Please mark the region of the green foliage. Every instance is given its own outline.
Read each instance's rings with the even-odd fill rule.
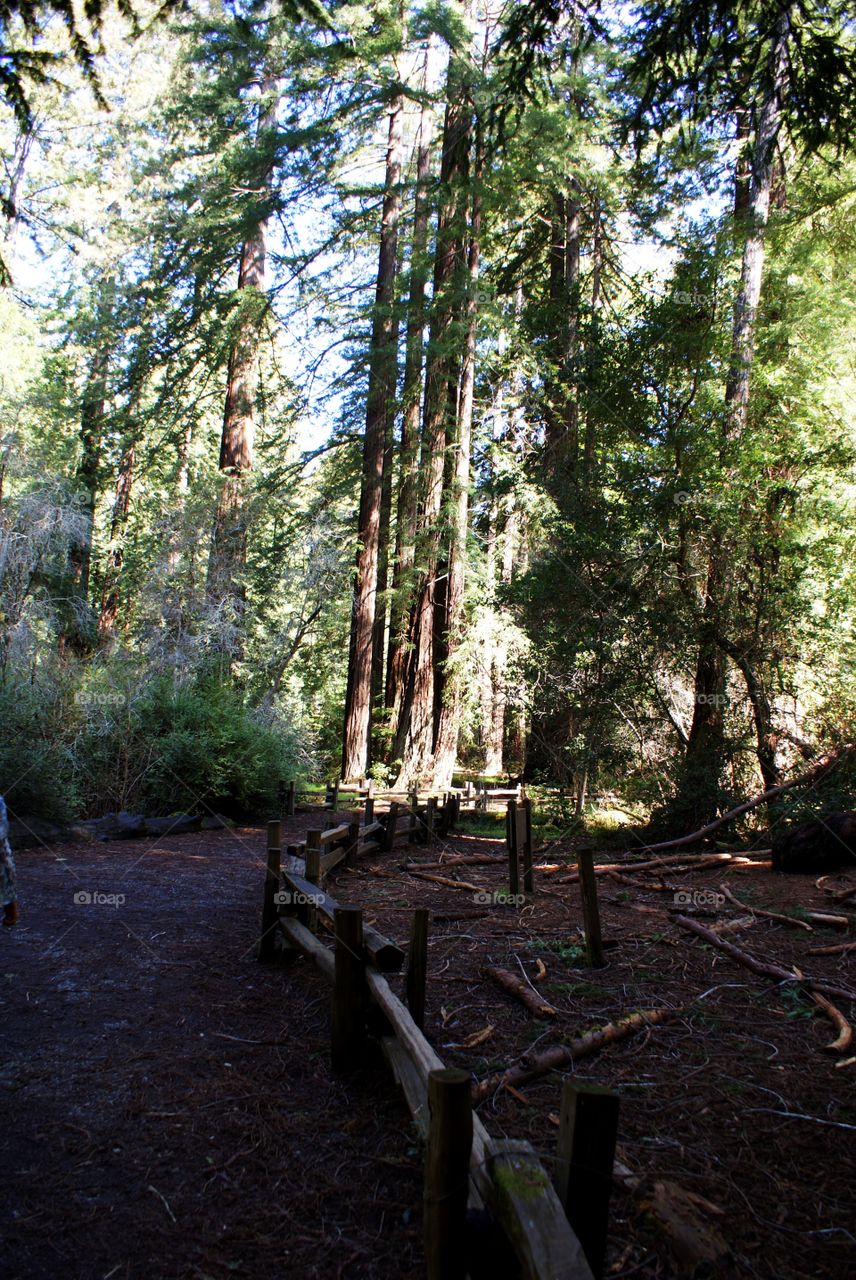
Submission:
[[[226,814],[237,817],[273,810],[279,781],[299,773],[296,745],[287,725],[269,717],[266,721],[248,705],[237,690],[213,677],[204,675],[184,684],[167,675],[158,675],[139,687],[126,672],[121,692],[107,670],[77,692],[83,712],[73,758],[78,787],[86,813],[122,808],[156,815],[179,811]]]
[[[55,684],[36,684],[27,680],[10,679],[0,683],[0,722],[4,728],[0,740],[0,789],[13,816],[24,818],[30,816],[62,822],[78,813],[79,797],[76,787],[68,732],[69,710],[67,691]]]

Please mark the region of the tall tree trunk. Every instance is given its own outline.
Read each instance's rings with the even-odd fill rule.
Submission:
[[[81,401],[80,412],[80,436],[81,452],[75,479],[81,492],[80,527],[69,548],[70,589],[66,606],[66,618],[59,637],[59,647],[61,655],[69,648],[81,654],[88,652],[92,646],[92,638],[88,633],[89,597],[95,516],[100,488],[100,474],[106,406],[106,385],[109,363],[107,339],[103,332],[98,335],[98,343]],[[102,296],[98,309],[109,305]],[[107,293],[112,294],[112,282],[107,282]]]
[[[209,600],[218,605],[230,600],[236,611],[236,622],[240,633],[245,600],[246,528],[245,497],[247,477],[254,467],[255,419],[259,372],[259,337],[264,307],[268,218],[261,215],[241,248],[238,288],[240,314],[228,361],[227,382],[219,461],[221,485],[215,517],[209,561],[206,591]],[[261,85],[256,140],[274,127],[279,96],[279,83],[276,77],[265,74]],[[270,189],[273,173],[269,164],[260,178],[263,195]]]
[[[734,306],[730,363],[725,390],[726,432],[729,439],[739,436],[746,427],[750,395],[750,376],[755,353],[755,338],[758,306],[762,287],[766,235],[775,170],[776,146],[781,126],[783,88],[787,72],[787,48],[790,29],[790,8],[785,8],[776,23],[770,51],[768,82],[758,107],[753,139],[749,156],[748,193],[740,158],[735,181],[735,203],[738,230],[744,231],[740,288]],[[738,131],[746,127],[741,115],[738,119]]]
[[[468,289],[464,357],[462,365],[456,435],[451,450],[451,482],[447,499],[452,513],[448,557],[444,613],[437,621],[442,640],[442,660],[435,669],[435,699],[436,733],[432,785],[441,792],[450,788],[456,759],[460,724],[460,678],[453,668],[454,658],[463,638],[465,573],[469,509],[470,465],[474,398],[478,312],[477,289],[479,269],[481,222],[481,198],[479,189],[483,168],[483,151],[480,127],[476,123],[474,182],[468,256]]]
[[[395,739],[406,682],[410,652],[408,631],[417,521],[419,442],[426,290],[428,275],[427,245],[431,202],[429,194],[430,154],[434,128],[434,108],[425,100],[421,109],[417,153],[417,170],[411,252],[405,362],[402,393],[403,411],[399,457],[399,475],[396,514],[396,535],[390,615],[390,632],[385,701],[389,717],[389,730]],[[427,93],[431,46],[426,51],[422,93]]]
[[[464,60],[453,53],[449,65],[440,180],[440,191],[433,287],[433,300],[426,368],[420,477],[422,482],[422,520],[416,543],[424,565],[411,619],[410,635],[413,648],[409,664],[407,684],[398,723],[394,754],[401,762],[399,785],[431,781],[435,728],[434,670],[435,609],[440,546],[440,526],[447,433],[453,431],[457,406],[457,389],[463,342],[460,323],[467,271],[464,255],[464,239],[466,228],[466,186],[469,173],[471,110],[467,96],[468,73]]]
[[[369,765],[373,671],[384,480],[384,466],[394,407],[397,368],[395,308],[395,285],[398,227],[400,204],[402,99],[399,93],[390,107],[385,184],[370,358],[360,503],[357,559],[353,603],[343,739],[342,776],[345,781],[363,778]]]
[[[177,573],[181,560],[182,553],[181,540],[181,523],[185,508],[187,494],[189,487],[189,472],[190,452],[193,435],[193,422],[189,418],[178,446],[178,466],[175,482],[175,504],[169,537],[169,546],[167,554],[167,570],[170,575]]]
[[[547,466],[555,489],[562,495],[576,471],[579,442],[579,414],[576,384],[579,326],[580,224],[580,187],[577,178],[567,175],[567,194],[557,193],[554,198],[554,215],[550,226],[549,283],[551,322],[553,330],[553,358],[556,371],[549,384],[546,420]]]
[[[771,40],[767,84],[758,103],[737,113],[737,140],[752,139],[748,154],[742,150],[737,160],[734,185],[734,217],[736,229],[744,234],[740,285],[733,309],[731,353],[724,398],[725,418],[721,450],[723,470],[728,475],[728,449],[746,430],[750,400],[750,376],[755,354],[757,313],[763,278],[765,239],[775,167],[776,144],[781,124],[781,94],[787,70],[787,44],[790,27],[789,8],[779,15]],[[715,530],[709,554],[707,584],[701,605],[699,650],[696,668],[694,713],[687,744],[677,807],[691,826],[707,821],[716,813],[724,755],[725,653],[721,620],[726,614],[733,576],[727,540]],[[764,720],[763,704],[753,699],[753,715]],[[763,772],[771,765],[765,747],[759,753]],[[766,725],[758,732],[766,738],[768,730]]]
[[[11,155],[6,164],[6,170],[8,177],[8,186],[2,194],[3,240],[3,247],[0,253],[0,289],[8,287],[12,284],[12,271],[10,259],[14,249],[17,230],[20,224],[20,211],[19,200],[28,158],[32,144],[36,136],[36,122],[33,121],[25,127],[17,129]]]
[[[109,642],[114,634],[119,610],[120,592],[120,581],[124,563],[124,543],[129,512],[135,462],[136,444],[132,438],[123,448],[120,460],[116,482],[110,532],[110,540],[102,589],[100,614],[98,628],[99,639],[103,643]]]
[[[591,326],[586,359],[589,381],[593,381],[593,377],[599,357],[599,322],[602,303],[603,249],[602,211],[599,195],[593,197],[592,216],[593,220],[592,239]],[[585,414],[582,468],[582,489],[585,496],[590,492],[594,481],[597,434],[596,416],[589,407]]]

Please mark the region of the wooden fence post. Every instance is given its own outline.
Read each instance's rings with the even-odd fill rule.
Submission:
[[[421,1030],[424,1026],[425,999],[426,991],[428,923],[429,913],[428,908],[416,908],[414,912],[411,930],[410,943],[405,981],[405,997],[407,1006],[415,1023]]]
[[[275,959],[278,916],[278,907],[276,897],[280,884],[281,858],[280,835],[280,821],[270,821],[267,825],[267,854],[261,929],[257,955],[260,962],[270,963]]]
[[[346,862],[346,866],[351,867],[355,866],[357,861],[360,830],[359,814],[356,814],[353,821],[349,824],[347,840],[348,840]]]
[[[331,1061],[333,1070],[340,1073],[352,1070],[360,1064],[365,1037],[366,995],[363,952],[363,917],[360,907],[337,907],[334,914],[335,948],[335,971],[332,1010]]]
[[[411,812],[409,827],[409,834],[408,843],[415,843],[418,821],[418,792],[411,792],[408,796],[408,802]]]
[[[424,1232],[428,1280],[463,1280],[466,1273],[466,1215],[473,1128],[470,1074],[464,1070],[444,1068],[429,1071],[428,1082],[429,1125],[426,1151],[424,1193]]]
[[[370,825],[374,820],[374,782],[370,779],[367,784],[365,800],[364,820],[366,825]]]
[[[305,868],[305,879],[315,886],[320,886],[321,882],[321,838],[322,832],[318,830],[311,830],[306,832],[306,844],[304,856]],[[317,910],[313,904],[303,904],[303,909],[300,916],[301,921],[313,932],[317,932]]]
[[[425,829],[425,842],[430,845],[433,842],[436,816],[436,810],[437,804],[436,797],[428,797],[426,806]]]
[[[393,801],[390,805],[388,813],[387,822],[383,845],[385,853],[392,851],[396,833],[396,829],[398,817],[398,803]]]
[[[556,1189],[572,1228],[578,1238],[596,1280],[603,1276],[607,1243],[608,1219],[619,1109],[619,1097],[609,1089],[596,1085],[579,1085],[570,1080],[565,1080],[562,1093],[556,1177]]]
[[[524,893],[528,895],[534,895],[533,857],[532,824],[532,809],[531,800],[525,797],[522,801],[518,801],[518,808],[519,828],[522,824],[523,832],[523,855],[522,859],[523,871],[523,885]]]
[[[296,812],[296,784],[295,780],[290,780],[287,785],[285,811],[285,815],[289,817],[294,816]]]
[[[509,865],[509,890],[512,896],[518,896],[520,891],[519,874],[519,859],[517,841],[517,806],[515,800],[508,800],[507,805],[506,831]]]
[[[593,855],[591,850],[580,849],[578,853],[579,880],[583,912],[587,963],[591,967],[603,967],[604,963],[596,878],[594,872]]]

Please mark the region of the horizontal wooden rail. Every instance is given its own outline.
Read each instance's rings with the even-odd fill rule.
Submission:
[[[336,910],[341,904],[317,885],[311,883],[292,868],[294,860],[290,858],[289,863],[282,871],[282,878],[291,893],[298,898],[311,899],[320,918],[332,928]],[[370,962],[381,972],[394,973],[400,972],[404,963],[405,954],[402,948],[370,926],[364,926],[363,933],[364,949]],[[285,922],[280,916],[280,926]]]
[[[321,832],[320,837],[320,845],[323,846],[327,844],[337,842],[348,837],[349,831],[349,824],[345,823]]]
[[[347,860],[349,851],[347,847],[340,846],[321,854],[320,867],[322,878],[326,877],[332,870]]]

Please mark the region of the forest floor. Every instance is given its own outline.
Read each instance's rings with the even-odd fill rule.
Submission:
[[[340,1080],[330,1074],[328,990],[306,960],[286,969],[260,967],[254,957],[263,879],[264,831],[248,828],[165,839],[43,848],[18,854],[23,923],[1,933],[0,1010],[4,1049],[0,1159],[8,1189],[0,1210],[4,1276],[19,1280],[82,1278],[364,1277],[393,1280],[422,1274],[420,1154],[407,1110],[388,1073],[378,1070]],[[431,909],[426,1034],[446,1064],[463,1066],[479,1078],[639,1008],[678,1010],[674,1017],[567,1069],[577,1080],[607,1085],[620,1094],[619,1156],[651,1191],[657,1179],[677,1183],[727,1244],[731,1255],[708,1275],[787,1279],[855,1275],[856,1065],[839,1069],[824,1047],[836,1033],[812,1005],[741,967],[673,923],[673,893],[598,878],[608,964],[598,971],[583,967],[579,885],[561,882],[562,871],[537,877],[534,901],[522,908],[482,900],[506,887],[502,864],[451,865],[438,873],[473,886],[454,888],[411,876],[404,862],[503,852],[504,843],[465,832],[432,847],[405,846],[334,874],[330,889],[339,900],[364,906],[367,921],[404,943],[414,906]],[[777,911],[830,910],[830,899],[811,877],[774,875],[764,866],[663,873],[683,892],[718,892],[722,883],[751,905]],[[607,1275],[672,1278],[685,1274],[639,1195],[614,1189]],[[561,1079],[554,1073],[510,1091],[496,1090],[479,1109],[492,1135],[529,1138],[549,1169],[555,1157]],[[853,955],[808,956],[807,949],[845,940],[847,933],[816,925],[811,932],[760,919],[726,938],[756,955],[844,986],[852,985]],[[526,975],[558,1014],[538,1020],[482,973],[489,963]],[[708,926],[748,914],[720,901],[687,908]],[[283,843],[296,841],[313,821],[302,814],[283,825]],[[74,902],[80,891],[125,896],[120,904]],[[548,854],[553,863],[571,857],[561,846]]]

